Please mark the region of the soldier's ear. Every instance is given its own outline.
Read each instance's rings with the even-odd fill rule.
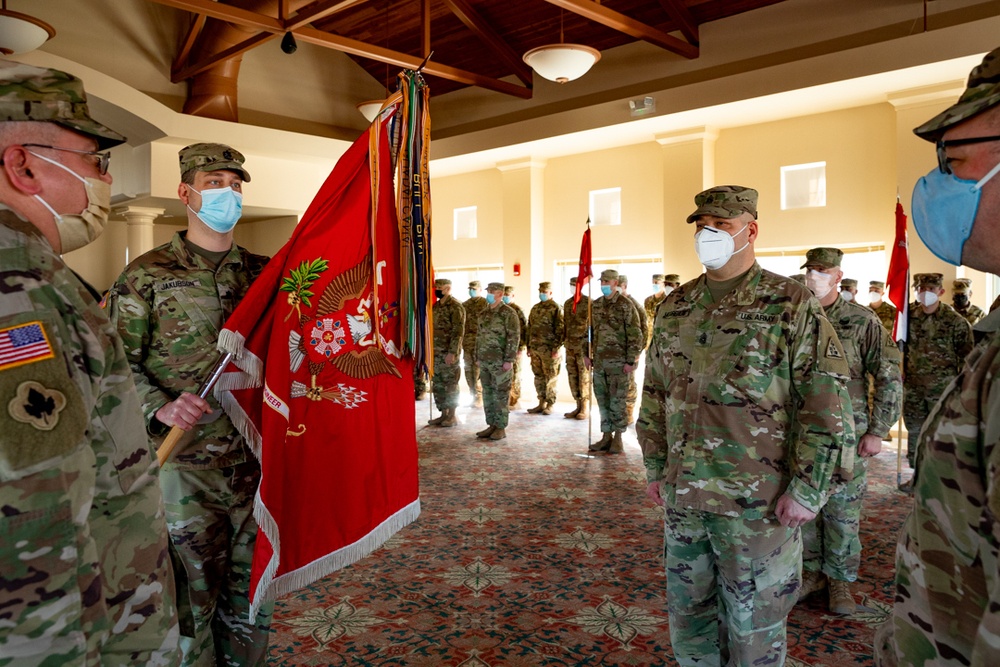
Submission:
[[[22,194],[29,196],[39,194],[42,190],[41,184],[33,171],[28,167],[32,156],[27,149],[18,145],[13,145],[5,148],[1,157],[3,171],[11,185]]]

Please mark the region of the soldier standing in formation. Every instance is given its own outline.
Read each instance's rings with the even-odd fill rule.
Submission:
[[[521,394],[521,363],[527,344],[527,337],[528,333],[527,320],[523,310],[515,302],[515,291],[513,286],[505,285],[502,302],[509,306],[514,312],[519,322],[520,332],[517,355],[514,363],[509,400],[509,410],[520,409],[519,401]]]
[[[953,306],[956,312],[964,318],[965,318],[971,327],[978,323],[986,314],[982,309],[971,303],[972,290],[971,286],[972,282],[971,279],[965,278],[953,280]]]
[[[589,451],[615,454],[623,452],[622,434],[627,427],[626,401],[628,390],[628,378],[634,372],[645,342],[642,332],[639,313],[632,302],[618,291],[618,272],[609,268],[601,273],[602,296],[593,303],[593,333],[592,358],[585,358],[586,367],[593,370],[594,389],[601,418],[602,439],[590,445]]]
[[[435,296],[437,300],[432,307],[434,364],[433,371],[433,390],[434,398],[441,415],[428,421],[429,425],[452,427],[457,423],[455,414],[458,404],[461,368],[459,358],[462,348],[466,319],[465,311],[460,302],[451,295],[451,281],[447,279],[435,279]]]
[[[103,232],[111,206],[107,150],[126,139],[90,117],[81,80],[63,72],[2,61],[0,65],[0,222],[0,332],[4,353],[0,358],[0,404],[6,412],[0,442],[0,665],[176,665],[179,633],[163,500],[135,386],[120,340],[98,304],[99,295],[65,265],[60,255],[88,245]]]
[[[556,386],[560,369],[560,348],[562,344],[564,327],[562,310],[556,302],[552,300],[551,282],[540,282],[539,287],[539,303],[531,308],[528,319],[528,353],[534,378],[534,384],[539,403],[536,407],[528,409],[527,413],[549,415],[556,400]]]
[[[943,276],[939,273],[921,273],[914,276],[914,287],[917,293],[916,302],[910,305],[907,346],[905,351],[904,396],[904,421],[908,433],[907,456],[910,466],[914,467],[916,446],[924,422],[950,382],[959,372],[973,346],[972,328],[950,305],[941,303],[939,299],[944,291],[942,285]]]
[[[869,307],[875,312],[883,326],[891,335],[893,332],[897,309],[889,303],[883,300],[885,285],[884,281],[870,281],[869,296]]]
[[[469,298],[462,304],[465,311],[465,333],[463,337],[463,355],[465,379],[473,398],[472,407],[482,407],[482,392],[479,368],[476,356],[476,346],[479,316],[488,305],[486,298],[480,296],[481,284],[479,280],[474,280],[469,283]]]
[[[854,445],[853,418],[845,384],[850,374],[838,338],[815,298],[803,285],[763,269],[755,260],[757,191],[739,186],[719,186],[698,194],[688,223],[696,223],[695,250],[708,272],[674,291],[658,309],[646,365],[641,415],[636,427],[647,473],[647,495],[665,509],[667,592],[671,646],[680,666],[732,664],[783,665],[786,652],[786,619],[797,599],[801,567],[800,527],[814,518],[822,505],[841,449]]]
[[[107,300],[112,322],[116,324],[132,368],[150,435],[158,447],[172,426],[185,431],[171,460],[166,461],[160,476],[171,540],[184,577],[177,580],[190,601],[194,629],[182,635],[183,665],[229,664],[262,666],[266,660],[272,604],[265,604],[252,624],[249,620],[250,571],[257,531],[252,509],[262,473],[256,457],[214,398],[201,399],[197,392],[218,361],[217,343],[220,330],[268,261],[233,243],[233,231],[242,213],[242,187],[251,180],[241,153],[226,145],[202,142],[181,149],[178,196],[187,209],[188,229],[174,234],[172,240],[133,260],[120,275]]]
[[[840,297],[844,300],[850,302],[856,302],[857,294],[858,290],[857,285],[857,281],[853,279],[845,279],[847,278],[841,280]]]
[[[517,356],[521,333],[519,321],[513,309],[503,302],[504,290],[503,283],[491,282],[487,287],[488,308],[480,315],[478,324],[477,355],[483,390],[483,405],[488,428],[476,433],[477,437],[498,440],[505,438],[509,414],[509,400],[514,364]]]
[[[626,275],[619,273],[618,280],[618,289],[635,307],[638,315],[642,337],[642,351],[649,345],[649,325],[643,305],[634,297],[628,293],[628,279]],[[628,374],[628,390],[626,396],[626,412],[627,424],[631,425],[634,421],[634,410],[638,397],[638,389],[635,377],[635,371]]]
[[[563,338],[566,354],[566,366],[571,393],[576,403],[576,408],[564,414],[564,418],[587,419],[589,415],[589,405],[591,389],[590,374],[585,363],[585,358],[588,352],[588,309],[592,304],[590,297],[582,293],[574,311],[574,302],[577,277],[570,278],[570,285],[574,295],[567,299],[563,308],[564,333]]]
[[[1000,313],[993,312],[976,326],[983,336],[921,430],[914,484],[914,502],[897,545],[895,605],[892,616],[875,637],[877,665],[996,665],[1000,641],[1000,589],[997,565],[1000,549]],[[957,103],[915,130],[917,136],[937,144],[939,166],[920,180],[914,190],[913,223],[922,240],[935,255],[954,265],[964,265],[983,272],[1000,274],[1000,142],[996,138],[1000,124],[1000,49],[995,49],[971,72],[967,88]]]
[[[643,307],[646,319],[646,328],[647,334],[646,347],[648,347],[652,331],[652,324],[656,309],[661,302],[665,299],[668,293],[664,286],[664,274],[653,274],[652,281],[653,293],[644,300]]]
[[[808,251],[804,268],[808,270],[807,285],[820,302],[843,347],[851,375],[847,386],[852,402],[857,447],[844,449],[827,500],[817,518],[802,527],[803,557],[803,578],[799,599],[829,586],[828,608],[834,614],[853,614],[857,608],[849,583],[857,580],[862,548],[859,534],[862,504],[867,488],[867,459],[880,453],[882,441],[899,418],[902,405],[902,384],[899,352],[872,309],[837,297],[836,284],[843,274],[840,268],[843,252],[836,248],[815,248]],[[869,408],[869,381],[873,388]]]

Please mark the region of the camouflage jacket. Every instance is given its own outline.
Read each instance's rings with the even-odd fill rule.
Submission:
[[[475,297],[471,297],[462,303],[465,314],[465,331],[463,339],[463,348],[474,354],[476,345],[476,341],[478,330],[478,321],[481,314],[489,305],[487,301],[484,297],[479,296]]]
[[[826,315],[841,341],[851,373],[848,389],[852,403],[857,439],[866,434],[872,434],[884,438],[899,419],[902,407],[901,357],[898,349],[872,309],[838,298],[830,305],[824,308]],[[872,404],[869,409],[869,377],[873,379],[874,388]]]
[[[494,364],[498,366],[508,362],[513,363],[517,355],[521,333],[520,326],[516,313],[508,304],[500,304],[497,308],[486,308],[479,317],[476,356],[478,362]]]
[[[663,480],[666,501],[688,508],[748,519],[766,518],[773,513],[778,498],[785,493],[812,512],[820,509],[842,450],[855,442],[852,410],[846,384],[850,374],[840,342],[815,297],[801,284],[760,268],[756,262],[741,284],[719,302],[714,302],[703,275],[672,292],[658,309],[645,369],[645,381],[637,432],[649,481]]]
[[[536,304],[531,308],[528,319],[528,349],[533,353],[537,351],[550,353],[562,346],[564,325],[562,310],[556,302],[550,299]]]
[[[449,295],[439,300],[432,306],[434,334],[433,344],[435,357],[442,358],[449,353],[458,356],[462,350],[463,336],[466,325],[466,315],[461,303],[454,296]]]
[[[960,315],[972,326],[978,323],[987,314],[980,307],[970,304],[963,309],[955,308],[956,312]]]
[[[1000,558],[1000,312],[993,312],[977,325],[977,331],[987,334],[967,357],[962,369],[925,421],[917,451],[913,506],[898,541],[894,622],[899,664],[959,664],[986,667],[997,663],[997,648],[1000,644],[1000,573],[996,564]]]
[[[922,391],[932,396],[939,396],[951,380],[960,370],[973,346],[972,327],[950,305],[941,303],[933,313],[927,315],[919,304],[915,303],[910,306],[907,344],[905,350],[905,386],[907,390]]]
[[[138,652],[164,646],[168,655],[176,652],[177,626],[162,497],[133,379],[120,341],[87,287],[70,270],[34,226],[0,206],[0,405],[5,412],[0,440],[0,665],[57,664],[128,664],[127,651],[114,655],[119,640]],[[140,626],[153,617],[158,627]]]
[[[869,307],[877,316],[882,324],[891,335],[894,327],[897,309],[888,302],[882,301],[882,303],[876,308]]]
[[[527,320],[523,310],[518,304],[512,302],[506,305],[514,311],[519,323],[519,335],[518,350],[521,351],[527,347],[528,333]]]
[[[216,347],[219,331],[266,263],[267,258],[253,254],[235,244],[217,268],[213,268],[202,258],[190,252],[183,242],[184,232],[178,232],[169,242],[146,253],[129,264],[109,293],[107,305],[111,320],[116,325],[134,374],[148,429],[158,447],[169,430],[154,417],[155,412],[184,392],[197,393],[220,357]],[[237,430],[211,395],[208,400],[215,412],[207,418],[218,417],[184,433],[168,465],[186,469],[226,467],[247,460],[248,453]]]
[[[588,312],[588,306],[589,298],[582,294],[575,313],[573,310],[573,296],[566,300],[563,309],[564,322],[563,343],[567,351],[582,354],[587,354]]]
[[[657,307],[664,301],[667,296],[665,292],[659,292],[644,299],[643,308],[645,313],[647,324],[647,334],[646,345],[648,348],[652,333],[652,327]]]
[[[650,325],[647,319],[644,305],[631,295],[627,295],[627,297],[633,304],[639,316],[639,320],[643,343],[643,349],[648,346],[650,331]]]
[[[593,326],[593,361],[595,366],[619,365],[636,363],[645,346],[645,339],[642,334],[639,312],[629,298],[615,291],[610,297],[603,296],[594,301],[592,314]]]

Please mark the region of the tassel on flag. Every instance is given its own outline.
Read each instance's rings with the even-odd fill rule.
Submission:
[[[573,308],[574,314],[581,297],[584,284],[588,284],[593,275],[592,272],[592,260],[591,237],[590,221],[588,218],[587,223],[587,228],[583,236],[580,253],[579,268],[576,287],[573,304]]]
[[[893,340],[898,343],[905,343],[907,339],[908,321],[908,312],[910,297],[910,286],[907,229],[907,217],[901,204],[897,202],[895,212],[896,231],[886,283],[890,299],[896,307],[897,311],[893,331]]]

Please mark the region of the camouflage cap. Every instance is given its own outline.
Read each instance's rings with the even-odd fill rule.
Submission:
[[[514,286],[510,285],[505,285],[503,288],[505,297],[506,296],[510,296],[514,295]]]
[[[10,61],[0,60],[0,121],[44,121],[51,122],[95,139],[99,150],[105,150],[125,142],[126,138],[91,118],[82,81],[73,75],[53,69],[34,67]]]
[[[689,225],[702,215],[710,215],[727,219],[737,217],[744,213],[750,213],[756,220],[757,212],[758,193],[755,189],[734,185],[725,185],[711,188],[696,195],[694,199],[697,209],[686,218]]]
[[[212,171],[229,170],[239,173],[244,182],[250,182],[250,175],[243,166],[245,159],[243,154],[227,145],[215,143],[197,143],[185,147],[179,151],[180,172],[182,177],[191,170],[204,171]]]
[[[652,283],[655,284],[660,284],[664,282],[664,275],[662,274],[653,274],[652,279]]]
[[[965,278],[953,280],[952,292],[957,294],[962,293],[968,293],[972,292],[971,287],[972,282],[971,279]]]
[[[577,276],[574,276],[570,278],[569,283],[571,286],[576,286],[578,282],[578,280]]]
[[[551,291],[552,287],[551,286],[551,282],[547,281],[539,282],[539,286],[538,288],[540,292],[545,291]]]
[[[619,280],[619,275],[617,271],[613,269],[606,269],[601,272],[600,277],[601,281]]]
[[[497,282],[490,282],[487,287],[487,291],[491,292],[504,290],[504,286],[503,283]]]
[[[939,273],[919,273],[914,275],[913,283],[915,287],[926,286],[943,287],[943,274]]]
[[[884,281],[873,280],[869,282],[870,288],[876,288],[879,290],[884,291],[885,285]]]
[[[966,89],[957,102],[939,114],[913,130],[916,135],[928,141],[937,141],[946,130],[1000,103],[1000,47],[986,55],[981,63],[970,72]]]
[[[664,282],[670,284],[675,284],[680,285],[680,279],[679,274],[667,274],[664,278]]]
[[[856,289],[858,284],[856,279],[843,278],[840,282],[841,288],[852,288]]]
[[[452,282],[450,279],[444,278],[437,278],[434,282],[435,288],[443,288],[441,287],[451,286]]]
[[[799,268],[805,268],[811,265],[816,266],[820,266],[827,269],[840,267],[843,253],[840,249],[829,247],[819,247],[808,250],[806,254],[806,262]]]
[[[628,285],[628,278],[626,274],[623,274],[619,273],[618,278],[618,280],[619,286],[623,286],[623,287]]]
[[[469,289],[477,289],[477,290],[481,288],[481,282],[478,280],[474,280],[469,282]]]

